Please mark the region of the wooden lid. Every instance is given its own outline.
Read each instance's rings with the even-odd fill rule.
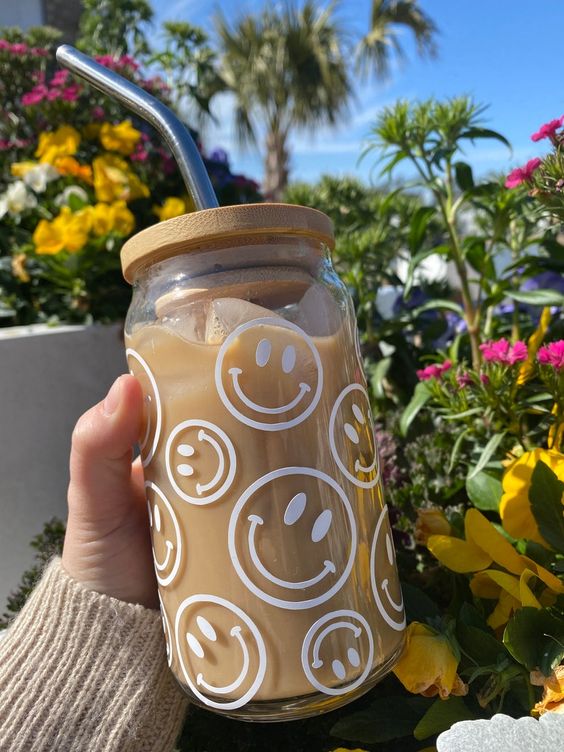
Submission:
[[[297,236],[316,239],[333,249],[334,238],[332,221],[323,213],[314,209],[288,204],[261,203],[222,207],[193,212],[158,223],[139,232],[125,243],[121,251],[122,268],[125,279],[131,283],[137,271],[145,265],[188,252],[221,246],[222,242],[233,246],[233,240],[238,240],[247,244],[258,242],[260,237],[267,243],[269,236]]]

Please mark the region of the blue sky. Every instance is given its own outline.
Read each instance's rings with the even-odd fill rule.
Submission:
[[[345,121],[336,129],[318,129],[315,134],[297,133],[292,138],[292,179],[314,180],[324,173],[355,175],[367,181],[374,177],[369,158],[357,165],[358,158],[373,121],[381,108],[400,98],[446,97],[470,93],[477,101],[489,105],[486,125],[503,133],[513,145],[513,155],[499,142],[488,141],[468,150],[467,156],[478,175],[493,170],[508,171],[512,167],[546,151],[545,145],[530,142],[530,136],[540,124],[564,114],[564,86],[562,82],[562,30],[564,26],[564,2],[560,0],[422,0],[421,5],[434,19],[440,30],[438,58],[429,61],[417,58],[408,35],[404,39],[409,58],[403,65],[395,65],[390,81],[365,83],[358,86],[357,99]],[[202,26],[213,34],[212,18],[215,8],[220,7],[228,17],[258,9],[264,4],[255,0],[229,0],[212,5],[208,0],[153,0],[157,24],[166,19],[186,20]],[[256,150],[241,150],[236,143],[231,125],[231,104],[228,97],[216,99],[215,113],[220,123],[203,134],[206,147],[222,146],[228,150],[233,168],[259,180],[262,174],[261,156]],[[368,28],[370,1],[366,0],[341,0],[338,12],[347,27],[360,32]]]

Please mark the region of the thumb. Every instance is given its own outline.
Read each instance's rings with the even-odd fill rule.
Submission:
[[[143,397],[139,382],[131,375],[123,375],[116,380],[104,400],[89,410],[79,419],[73,432],[70,462],[70,480],[68,498],[70,515],[81,522],[115,526],[120,524],[126,516],[131,515],[135,506],[140,510],[145,508],[139,502],[140,489],[138,483],[132,483],[132,446],[138,439],[143,418]]]

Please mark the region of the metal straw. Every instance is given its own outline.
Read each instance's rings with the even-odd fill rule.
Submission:
[[[199,210],[218,207],[218,201],[200,155],[188,130],[175,114],[160,101],[125,78],[99,64],[70,45],[63,45],[57,48],[56,57],[58,62],[99,90],[123,104],[158,130],[170,148],[177,162],[188,191],[194,202],[195,207]]]

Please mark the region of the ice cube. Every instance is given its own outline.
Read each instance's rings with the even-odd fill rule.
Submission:
[[[209,306],[205,332],[205,340],[207,344],[221,344],[229,334],[242,324],[259,318],[280,316],[268,309],[238,298],[216,298]]]
[[[336,333],[340,328],[342,321],[341,313],[337,302],[329,290],[319,284],[313,284],[308,289],[299,302],[297,314],[294,318],[295,323],[311,336],[317,337],[328,336]]]
[[[186,303],[175,308],[171,307],[168,312],[162,316],[161,321],[162,326],[170,330],[176,335],[189,342],[196,343],[205,343],[206,324],[209,304],[207,300],[197,300],[192,302]]]

